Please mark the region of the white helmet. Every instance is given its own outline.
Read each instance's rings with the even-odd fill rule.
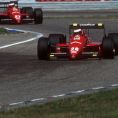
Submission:
[[[15,6],[15,4],[13,3],[11,3],[7,6]]]
[[[76,29],[75,28],[74,33],[78,33],[82,31],[81,29]]]

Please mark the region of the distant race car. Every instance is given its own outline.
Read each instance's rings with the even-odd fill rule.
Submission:
[[[79,24],[75,23],[69,26],[69,40],[67,40],[65,35],[63,34],[49,34],[49,37],[41,37],[38,41],[37,51],[38,59],[41,60],[48,60],[60,58],[67,58],[71,60],[87,58],[96,58],[100,59],[102,58],[113,59],[115,54],[118,54],[118,33],[108,33],[108,36],[105,32],[105,29],[104,24],[100,23],[94,24]],[[99,32],[100,30],[100,34]]]
[[[43,13],[41,8],[37,8],[33,9],[32,7],[25,7],[19,8],[18,5],[18,1],[12,1],[8,2],[0,2],[0,22],[2,22],[2,20],[7,20],[11,21],[10,20],[14,22],[12,23],[19,24],[20,24],[24,22],[34,22],[36,24],[42,24],[43,20]]]

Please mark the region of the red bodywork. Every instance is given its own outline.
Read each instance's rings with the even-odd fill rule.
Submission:
[[[91,40],[87,33],[84,32],[84,33],[80,35],[81,34],[74,34],[74,33],[69,36],[69,43],[58,43],[56,46],[56,51],[55,53],[51,53],[58,57],[61,57],[61,55],[65,55],[65,56],[70,58],[71,59],[89,58],[101,58],[102,54],[102,42],[98,41],[100,42],[95,42],[93,41],[94,39]],[[87,28],[89,28],[88,25]],[[84,28],[83,26],[82,28]],[[90,27],[91,29],[91,26]]]
[[[22,15],[19,8],[13,7],[8,7],[7,12],[8,16],[14,21],[19,24],[20,22],[21,24],[22,16]]]
[[[70,37],[70,42],[69,47],[70,57],[74,59],[75,58],[82,54],[83,51],[85,46],[86,46],[87,42],[87,39],[85,35],[82,35],[76,34],[71,36]]]
[[[0,21],[2,19],[6,19],[10,20],[11,19],[14,23],[19,24],[21,23],[24,17],[27,18],[29,17],[29,15],[25,13],[22,13],[20,8],[19,8],[15,6],[8,6],[4,8],[3,6],[3,10],[0,14]]]
[[[87,39],[89,38],[85,36],[81,36],[76,34],[76,35],[71,36],[70,38],[70,42],[66,44],[57,44],[57,48],[56,51],[58,55],[60,53],[61,56],[61,52],[63,55],[63,52],[61,50],[61,48],[66,48],[70,51],[66,52],[69,53],[69,58],[72,59],[77,59],[83,57],[98,57],[99,59],[101,52],[101,42],[93,42]],[[80,40],[75,40],[75,38],[77,38]]]

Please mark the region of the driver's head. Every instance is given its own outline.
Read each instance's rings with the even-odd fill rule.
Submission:
[[[75,29],[74,32],[74,34],[77,34],[82,35],[82,29]]]

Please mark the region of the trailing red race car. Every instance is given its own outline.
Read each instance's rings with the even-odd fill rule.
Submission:
[[[9,2],[0,2],[0,22],[2,22],[2,20],[6,20],[5,19],[10,21],[10,20],[14,22],[12,23],[20,24],[24,22],[24,21],[27,22],[34,22],[36,24],[42,24],[43,20],[43,13],[41,8],[37,8],[33,9],[32,7],[25,7],[19,8],[18,6],[18,2],[16,1],[11,1]]]
[[[110,59],[114,58],[115,53],[118,54],[118,33],[109,33],[108,36],[105,32],[104,24],[100,23],[96,24],[76,24],[76,23],[69,26],[69,40],[67,40],[65,35],[63,34],[50,34],[49,37],[42,37],[38,40],[38,44],[37,49],[38,59],[47,60],[61,58],[67,58],[72,60],[86,58],[110,58]],[[100,35],[99,33],[100,30]],[[93,39],[92,37],[93,35]],[[95,31],[97,32],[94,32]]]

